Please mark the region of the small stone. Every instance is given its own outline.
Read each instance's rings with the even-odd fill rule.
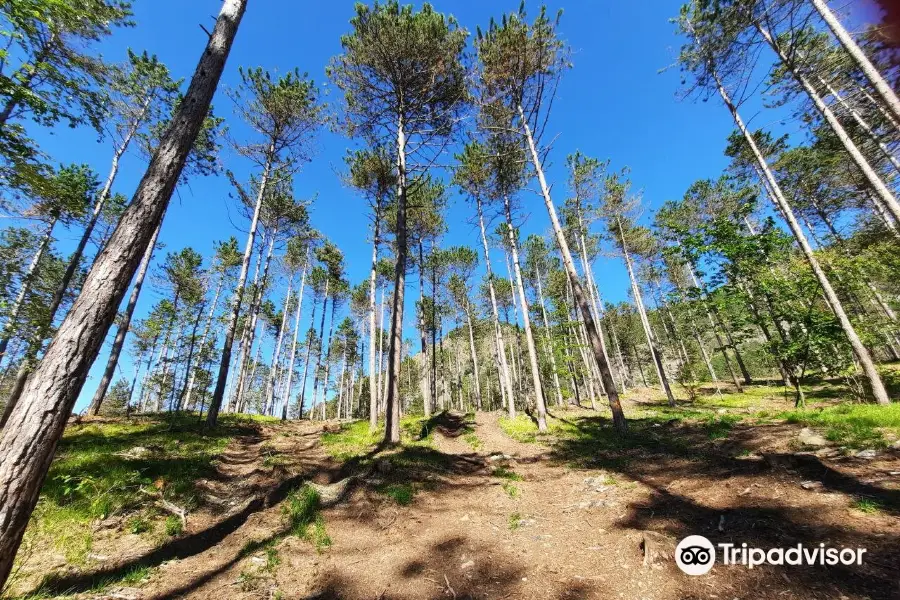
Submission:
[[[465,570],[470,569],[474,567],[475,562],[471,560],[462,564],[460,567],[461,570]]]
[[[894,449],[896,449],[900,450],[900,438],[893,443],[891,447]]]
[[[470,520],[470,518],[468,514],[465,514],[464,516],[460,518],[460,521],[466,522]]]
[[[800,430],[798,436],[798,440],[802,445],[820,447],[828,445],[828,441],[822,436],[816,433],[809,428],[805,427]]]
[[[719,414],[727,414],[728,412],[728,410],[724,408],[721,408],[716,411],[718,415]]]
[[[803,489],[810,490],[817,490],[822,488],[823,486],[822,482],[808,480],[810,481],[803,481],[799,484]]]
[[[877,454],[876,450],[872,449],[863,449],[853,455],[857,458],[869,460],[876,458]]]

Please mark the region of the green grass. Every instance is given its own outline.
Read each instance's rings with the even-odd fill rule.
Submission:
[[[527,443],[534,443],[537,441],[538,431],[537,425],[526,415],[518,415],[513,419],[502,417],[499,421],[500,429],[508,436],[520,442]]]
[[[858,499],[852,504],[852,508],[857,510],[866,514],[875,514],[880,513],[883,507],[879,502],[869,499]]]
[[[340,431],[323,433],[321,437],[321,443],[331,457],[341,461],[345,461],[362,456],[371,451],[383,438],[383,429],[370,433],[368,421],[361,420],[343,424]]]
[[[463,439],[474,451],[478,451],[483,445],[482,441],[478,437],[476,433],[472,430],[467,428],[467,432],[463,435]]]
[[[520,526],[523,519],[519,512],[514,512],[509,515],[508,520],[508,528],[512,531],[518,530]]]
[[[265,549],[266,563],[264,569],[270,573],[274,573],[277,568],[281,563],[281,559],[278,550],[274,545],[270,545]]]
[[[884,436],[884,432],[890,432],[895,437],[900,436],[900,402],[885,406],[870,404],[846,404],[820,409],[798,410],[782,413],[778,416],[788,422],[809,426],[821,427],[825,429],[825,437],[833,442],[853,448],[882,448],[887,446],[889,442]]]
[[[523,479],[520,475],[511,470],[506,467],[498,467],[493,470],[492,474],[493,476],[511,481],[522,481]]]
[[[411,504],[414,498],[416,491],[412,484],[406,483],[391,483],[387,484],[383,484],[377,487],[378,492],[390,498],[399,505],[404,506]]]
[[[735,424],[741,421],[742,417],[736,415],[725,414],[721,415],[717,415],[707,418],[704,425],[707,432],[707,436],[711,440],[726,438]]]
[[[26,536],[29,542],[37,546],[48,545],[65,556],[68,563],[76,565],[85,564],[93,542],[92,522],[116,515],[126,515],[125,531],[140,534],[153,530],[155,521],[165,519],[156,510],[144,510],[153,505],[153,496],[159,494],[175,504],[191,509],[198,505],[193,482],[214,473],[213,461],[237,433],[249,431],[250,419],[225,414],[220,420],[220,428],[205,432],[196,414],[175,413],[166,415],[100,422],[90,421],[68,427],[58,448],[57,457],[50,469]]]
[[[505,481],[501,484],[502,487],[509,497],[514,499],[518,497],[519,493],[519,488],[509,481]]]
[[[183,522],[178,516],[170,515],[165,522],[165,534],[172,537],[180,536],[183,532]]]
[[[332,542],[326,531],[324,519],[319,511],[321,500],[318,492],[310,486],[305,485],[290,492],[285,501],[282,511],[289,524],[292,534],[313,544],[317,551],[321,553],[325,549],[331,546]]]

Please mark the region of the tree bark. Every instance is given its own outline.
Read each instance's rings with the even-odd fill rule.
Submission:
[[[614,425],[618,432],[624,435],[627,431],[627,426],[612,372],[612,368],[603,351],[603,344],[595,322],[591,315],[589,306],[582,287],[579,282],[573,259],[551,198],[549,188],[546,182],[542,166],[531,131],[520,105],[517,109],[540,185],[542,194],[553,228],[576,303],[583,316],[588,336],[609,402]]]
[[[219,279],[208,316],[206,322],[199,346],[202,357],[203,351],[206,347],[209,336],[216,311],[218,306],[218,302],[225,279],[225,273],[223,272]],[[189,407],[195,385],[197,368],[189,372],[185,395],[183,401],[184,407]],[[200,368],[204,361],[201,360]]]
[[[468,297],[466,301],[465,311],[468,327],[470,351],[473,365],[473,374],[475,391],[476,407],[478,411],[482,410],[482,400],[478,360],[474,336],[474,326],[471,314],[471,308],[468,302]]]
[[[546,352],[548,353],[551,367],[554,386],[557,402],[557,406],[562,406],[564,402],[561,390],[552,338],[552,332],[550,327],[546,309],[542,286],[542,274],[538,270],[535,274],[539,301],[540,303],[545,333]]]
[[[400,365],[402,358],[402,335],[407,255],[407,203],[406,138],[404,117],[402,111],[398,114],[397,133],[397,206],[396,229],[396,259],[394,277],[394,290],[390,332],[387,381],[388,387],[385,410],[386,418],[384,443],[389,444],[396,444],[400,442]]]
[[[475,197],[485,261],[485,265],[491,302],[496,341],[499,357],[499,367],[503,389],[503,397],[506,402],[510,418],[515,418],[514,395],[509,365],[507,362],[504,340],[499,319],[499,314],[493,280],[493,276],[490,259],[488,242],[485,228],[481,198]]]
[[[378,401],[378,390],[376,384],[376,290],[377,266],[380,238],[380,224],[381,211],[379,202],[375,209],[375,218],[373,228],[373,241],[372,260],[370,274],[369,303],[368,311],[369,323],[369,416],[370,432],[377,430],[378,413],[377,409]]]
[[[424,269],[424,253],[422,241],[418,240],[419,269],[419,302],[420,308],[418,317],[421,342],[421,349],[424,365],[429,365],[429,348],[427,338],[427,331],[424,313],[425,309],[424,298],[424,288],[425,284]],[[423,397],[423,410],[425,418],[430,418],[432,413],[433,383],[433,377],[428,377],[429,370],[423,367],[420,377],[420,387]],[[433,366],[431,372],[433,375]]]
[[[283,311],[282,319],[273,353],[272,359],[265,392],[265,400],[264,404],[265,410],[268,415],[268,409],[274,411],[275,387],[278,361],[281,353],[281,347],[288,316],[289,304],[292,292],[293,278],[293,273],[289,280]]]
[[[4,585],[11,571],[14,559],[67,420],[132,278],[162,216],[180,176],[186,159],[206,116],[248,0],[226,0],[188,90],[160,143],[134,196],[106,247],[98,256],[84,283],[81,293],[72,306],[10,419],[11,426],[0,440],[0,588]]]
[[[525,332],[526,344],[528,352],[537,412],[538,430],[547,431],[546,414],[546,406],[542,387],[536,347],[530,321],[529,309],[525,293],[524,284],[522,278],[517,245],[513,225],[511,208],[509,198],[505,196],[504,201],[507,226],[508,239],[510,246],[514,271],[519,295],[519,301],[522,308],[523,323]]]

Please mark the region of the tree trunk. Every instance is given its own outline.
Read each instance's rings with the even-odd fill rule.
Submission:
[[[892,88],[882,76],[830,9],[825,0],[811,0],[813,5],[840,43],[849,54],[880,96],[884,104],[891,112],[895,120],[900,121],[900,100]]]
[[[869,163],[844,129],[833,112],[818,94],[807,78],[794,68],[789,58],[784,52],[779,44],[764,27],[756,23],[757,29],[776,53],[781,61],[791,72],[795,79],[801,86],[828,123],[835,134],[865,177],[876,194],[899,223],[900,221],[900,203]]]
[[[485,265],[491,302],[496,341],[499,357],[499,366],[503,388],[502,392],[507,405],[510,418],[515,418],[514,393],[510,372],[510,368],[507,362],[504,340],[500,323],[495,290],[493,284],[493,275],[491,267],[488,242],[485,228],[481,198],[475,197],[485,261]]]
[[[537,270],[536,275],[538,296],[540,304],[545,334],[545,339],[546,351],[549,355],[555,392],[557,401],[557,406],[562,406],[564,402],[561,390],[552,338],[552,333],[547,315],[542,287],[542,274]]]
[[[230,363],[233,343],[238,321],[250,263],[256,236],[263,199],[267,187],[274,156],[274,145],[270,144],[263,172],[260,183],[246,244],[240,273],[232,302],[230,319],[228,324],[215,387],[208,411],[206,422],[208,427],[214,427],[222,404]]]
[[[397,205],[396,228],[396,259],[394,277],[394,290],[391,315],[387,380],[388,386],[385,411],[386,417],[384,443],[395,444],[400,442],[400,364],[402,359],[403,323],[407,253],[407,207],[406,136],[404,119],[402,112],[398,115],[397,132]]]
[[[196,341],[196,335],[206,304],[202,304],[198,313],[190,337],[188,352],[186,360],[184,383],[180,393],[178,394],[177,410],[182,410],[187,392],[188,387],[190,383],[192,370],[192,363]],[[173,392],[174,390],[174,381],[173,383]]]
[[[220,276],[204,329],[199,346],[202,357],[203,352],[207,345],[219,299],[225,278],[224,271]],[[197,368],[189,371],[189,377],[183,401],[184,407],[189,407],[192,398],[196,377]],[[201,369],[204,361],[201,359]]]
[[[377,409],[379,389],[375,386],[376,378],[376,290],[377,266],[380,238],[380,223],[381,211],[379,202],[375,210],[375,219],[373,227],[373,240],[372,261],[370,273],[369,304],[368,310],[369,324],[369,416],[370,432],[377,430],[378,413]]]
[[[603,344],[595,322],[590,313],[590,308],[578,278],[565,235],[553,204],[531,131],[521,107],[518,107],[519,117],[528,143],[533,165],[537,173],[545,205],[548,211],[567,274],[575,297],[575,301],[584,319],[589,339],[608,399],[615,427],[620,434],[627,433],[627,426],[612,372],[612,367],[607,360],[603,350]]]
[[[537,412],[538,427],[540,431],[547,431],[546,414],[546,406],[541,382],[537,351],[531,326],[528,303],[525,294],[524,284],[522,278],[517,245],[514,232],[510,202],[508,197],[504,197],[508,236],[519,297],[519,301],[522,308],[523,321],[531,371]]]
[[[425,322],[424,285],[425,287],[424,266],[424,253],[422,241],[418,240],[419,267],[419,304],[420,308],[418,317],[421,342],[421,349],[424,365],[429,364],[429,348],[427,338],[427,330]],[[420,374],[420,387],[423,397],[423,409],[425,418],[430,418],[432,413],[433,383],[433,377],[428,377],[429,370],[425,367]],[[431,371],[433,374],[433,367]]]
[[[323,309],[321,318],[316,359],[316,364],[313,373],[314,379],[311,406],[315,406],[320,378],[321,367],[323,356],[325,349],[324,328],[328,304],[328,294],[330,281],[326,277],[326,283],[324,292]],[[334,312],[334,301],[332,304],[332,323]]]
[[[670,386],[656,338],[649,321],[643,300],[641,291],[634,272],[620,219],[616,217],[624,257],[631,284],[632,291],[640,318],[651,353],[659,380],[665,392],[669,406],[673,407],[676,405],[674,396]]]
[[[475,393],[476,405],[478,411],[482,410],[482,400],[478,360],[474,337],[474,325],[471,316],[471,309],[468,303],[468,299],[466,299],[465,313],[468,327],[470,351],[473,365],[473,372]]]
[[[246,346],[242,351],[242,360],[247,360],[252,352],[256,337],[256,329],[263,299],[265,295],[268,280],[268,276],[278,231],[277,224],[272,232],[260,282],[255,291],[254,297],[251,303],[250,312],[250,317],[251,321],[247,337],[245,341]],[[246,371],[246,367],[242,367],[240,373],[237,402],[240,406],[244,406],[244,396],[248,382],[245,375]]]
[[[288,316],[289,304],[292,292],[293,273],[289,280],[288,285],[279,332],[276,340],[266,387],[264,406],[266,413],[269,409],[274,410],[275,390],[275,383],[278,362],[281,352],[281,347]]]
[[[49,245],[57,220],[55,216],[48,224],[37,249],[30,262],[27,270],[21,281],[20,288],[3,329],[2,336],[0,340],[0,364],[5,356],[8,345],[16,326],[16,322],[37,274],[39,263]]]
[[[314,293],[313,300],[313,309],[310,321],[310,328],[307,335],[308,338],[306,354],[304,362],[304,371],[301,386],[300,396],[298,400],[298,419],[302,419],[302,412],[305,399],[306,388],[312,348],[315,334],[314,325],[317,306],[317,298]],[[326,308],[323,307],[323,314]],[[309,335],[311,332],[312,336]]]
[[[10,420],[11,426],[0,440],[0,588],[4,585],[11,571],[16,554],[64,428],[90,368],[115,317],[116,312],[182,172],[183,166],[205,118],[246,5],[246,0],[226,0],[185,97],[164,134],[133,199],[106,247],[97,257],[79,295],[62,324]]]
[[[154,231],[143,257],[132,289],[125,310],[122,314],[112,347],[109,352],[109,358],[106,362],[106,367],[101,378],[88,412],[93,415],[99,414],[101,405],[111,382],[119,361],[119,356],[122,352],[122,348],[125,344],[125,337],[131,324],[131,318],[141,292],[150,262],[153,258],[153,252],[156,248],[156,241],[159,236],[159,231],[162,227],[162,219]]]
[[[817,280],[821,286],[826,300],[836,316],[872,389],[873,395],[877,403],[886,405],[890,403],[890,399],[870,354],[857,334],[831,284],[818,261],[779,185],[761,152],[720,81],[715,77],[720,95],[731,113],[735,122],[748,144],[763,174],[768,187],[771,192],[770,197],[781,211],[804,254]]]
[[[298,298],[291,349],[287,367],[288,371],[285,387],[285,395],[282,412],[281,420],[286,420],[292,389],[293,377],[298,335],[300,322],[306,275],[308,266],[305,266],[301,279],[301,284]],[[307,251],[307,264],[309,255]]]

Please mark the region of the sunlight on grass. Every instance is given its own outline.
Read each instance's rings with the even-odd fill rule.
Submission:
[[[408,483],[391,483],[381,485],[376,488],[378,492],[390,498],[399,505],[404,506],[411,504],[414,498],[416,492],[414,487]]]
[[[537,426],[528,416],[519,414],[513,419],[506,417],[501,417],[499,421],[499,427],[505,434],[515,440],[525,443],[533,443],[537,441],[538,430]]]
[[[323,433],[321,437],[321,443],[330,456],[338,460],[344,461],[364,455],[373,449],[384,438],[383,427],[371,433],[368,421],[360,420],[349,423],[342,424],[340,431]]]
[[[865,404],[847,404],[821,409],[795,410],[782,413],[778,416],[788,422],[825,428],[825,437],[834,442],[852,447],[883,448],[889,444],[883,433],[890,432],[895,437],[900,436],[900,403],[894,403],[886,406]]]
[[[320,553],[332,545],[332,541],[325,528],[324,518],[319,511],[321,501],[319,493],[311,486],[305,485],[290,493],[285,501],[282,511],[289,524],[292,534],[313,544],[316,549]]]

